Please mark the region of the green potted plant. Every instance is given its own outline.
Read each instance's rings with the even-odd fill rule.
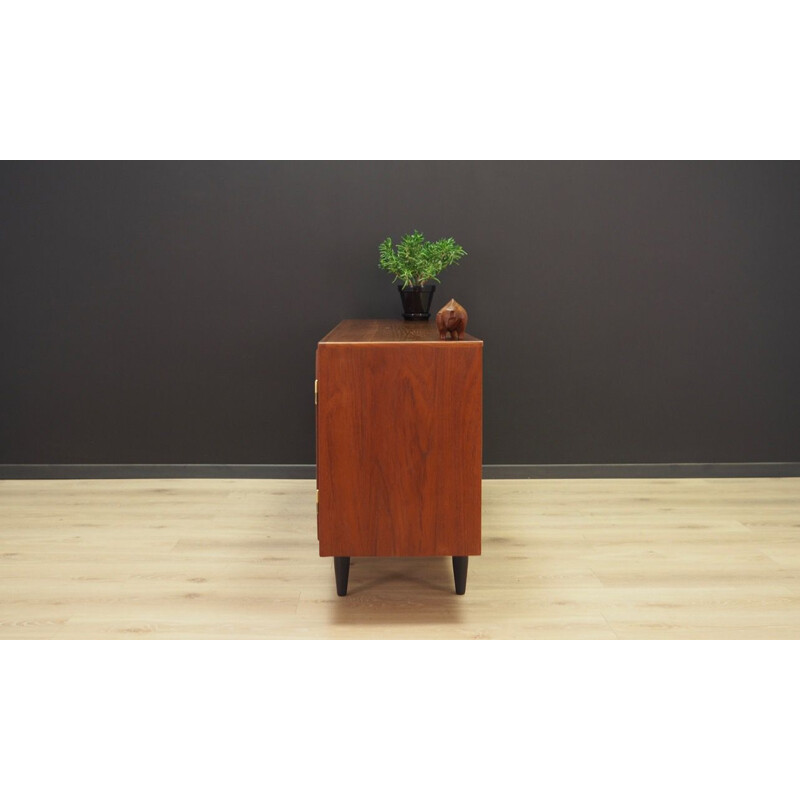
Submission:
[[[432,295],[436,287],[432,282],[440,282],[437,276],[447,267],[456,263],[468,253],[451,238],[443,239],[434,242],[426,241],[422,233],[415,230],[413,234],[406,234],[394,248],[391,238],[388,238],[379,245],[380,267],[394,276],[393,282],[403,281],[399,288],[403,305],[403,317],[407,320],[429,320]]]

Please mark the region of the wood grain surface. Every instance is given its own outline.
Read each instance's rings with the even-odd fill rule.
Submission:
[[[483,482],[483,556],[470,560],[468,594],[455,596],[450,558],[352,558],[348,597],[336,597],[332,559],[320,559],[313,533],[316,522],[313,480],[174,480],[0,481],[0,638],[9,639],[340,639],[800,639],[800,478],[760,479],[520,480]]]
[[[478,342],[442,342],[434,325],[424,325],[436,339],[429,343],[320,344],[317,353],[318,399],[317,420],[320,556],[387,556],[480,555],[482,423],[482,344]]]
[[[435,321],[408,321],[401,319],[345,319],[319,341],[324,344],[359,343],[377,343],[423,342],[439,343],[441,339]],[[481,342],[475,337],[465,333],[463,342]]]

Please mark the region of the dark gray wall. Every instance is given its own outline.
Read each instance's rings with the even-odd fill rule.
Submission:
[[[0,463],[311,463],[315,459],[312,393],[315,342],[341,318],[398,316],[398,291],[376,267],[378,241],[418,228],[430,238],[454,236],[470,254],[444,275],[433,305],[455,296],[470,312],[470,331],[485,339],[485,463],[568,463],[800,461],[800,165],[793,163],[278,162],[258,163],[133,163],[7,163],[0,165]]]

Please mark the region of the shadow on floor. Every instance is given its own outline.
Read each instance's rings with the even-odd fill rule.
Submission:
[[[351,562],[347,597],[337,597],[332,604],[332,623],[337,624],[436,624],[461,622],[465,600],[469,595],[469,579],[466,596],[456,596],[455,591],[451,557],[425,558],[379,558],[353,557]]]

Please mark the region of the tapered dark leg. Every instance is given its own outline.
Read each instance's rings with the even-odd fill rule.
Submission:
[[[337,596],[345,596],[347,592],[350,563],[350,557],[334,557],[334,566],[337,591]]]
[[[468,556],[452,556],[456,595],[464,595],[466,590],[466,586],[468,566]]]

